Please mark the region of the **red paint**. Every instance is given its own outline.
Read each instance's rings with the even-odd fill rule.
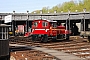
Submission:
[[[52,27],[50,22],[46,20],[33,20],[32,25],[32,32],[28,32],[24,35],[27,36],[28,36],[32,34],[32,35],[35,34],[47,34],[48,36],[53,35],[51,36],[56,36],[58,34],[70,34],[68,30],[65,29],[65,26],[59,25],[61,26],[58,26],[55,28]],[[46,26],[41,25],[45,22],[46,24]]]
[[[33,29],[32,34],[47,34],[48,36],[53,35],[51,36],[56,36],[58,34],[69,34],[69,31],[66,31],[65,26],[59,25],[61,26],[57,26],[57,28],[53,28],[52,26],[52,29],[50,23],[46,20],[34,20],[32,26],[32,31]],[[42,26],[42,23],[44,22],[48,23],[47,24],[46,28],[45,26]],[[35,21],[37,24],[37,26],[34,25]],[[45,30],[48,29],[47,31]]]

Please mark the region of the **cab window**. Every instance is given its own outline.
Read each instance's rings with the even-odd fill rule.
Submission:
[[[38,22],[34,22],[34,26],[37,27],[38,26]]]
[[[57,25],[58,24],[54,23],[52,24],[55,29],[57,26]]]
[[[42,22],[42,26],[46,27],[48,24],[47,22]]]

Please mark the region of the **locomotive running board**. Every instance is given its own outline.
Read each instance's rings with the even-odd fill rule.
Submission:
[[[49,37],[47,38],[51,38],[53,37]]]
[[[65,38],[61,38],[63,39],[56,39],[59,40],[65,40]]]

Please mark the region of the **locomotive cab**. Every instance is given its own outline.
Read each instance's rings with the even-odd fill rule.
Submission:
[[[57,28],[57,21],[51,21],[50,23],[52,27],[53,28]]]
[[[50,21],[51,27],[50,25],[51,29],[50,27],[50,33],[48,37],[53,40],[65,40],[63,39],[68,40],[69,40],[69,35],[67,38],[66,36],[71,33],[68,32],[70,31],[65,29],[67,28],[63,25],[59,23],[59,26],[57,23],[59,22],[55,21]]]
[[[47,42],[48,38],[49,25],[48,21],[44,20],[34,20],[32,24],[32,41],[36,41],[39,40],[43,42]]]
[[[62,24],[58,25],[57,22],[58,21],[50,21],[51,26],[49,26],[53,28],[50,28],[50,32],[49,39],[56,40],[63,40],[64,38],[64,36],[65,26],[60,25]]]

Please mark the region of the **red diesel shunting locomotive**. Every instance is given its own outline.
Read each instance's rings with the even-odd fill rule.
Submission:
[[[59,25],[61,26],[57,26],[57,21],[53,21],[43,20],[34,20],[32,23],[32,41],[37,41],[38,40],[42,42],[47,42],[49,38],[50,39],[54,39],[52,40],[57,39],[55,40],[65,39],[69,40],[69,35],[70,33],[68,28],[67,27],[68,26],[67,23],[65,28],[65,26]]]

